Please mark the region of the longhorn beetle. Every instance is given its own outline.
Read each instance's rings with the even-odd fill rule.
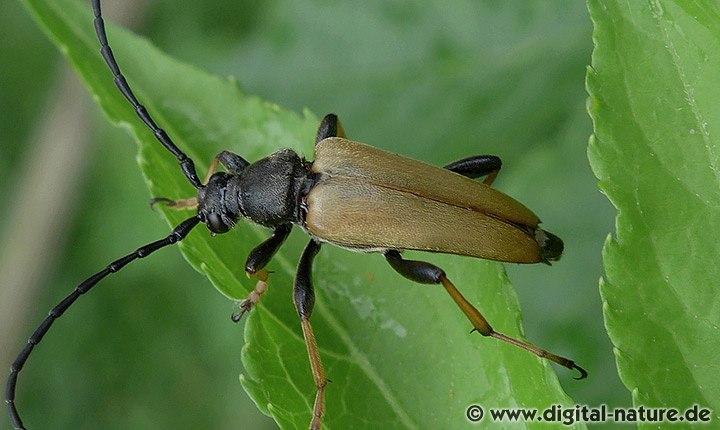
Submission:
[[[146,245],[114,262],[84,281],[50,311],[48,317],[40,324],[14,362],[7,382],[5,398],[12,424],[17,430],[24,427],[15,403],[17,379],[30,354],[56,320],[82,295],[111,273],[117,272],[130,262],[182,240],[201,222],[214,234],[226,233],[242,218],[272,229],[270,237],[252,250],[245,263],[245,273],[257,279],[256,287],[240,305],[240,311],[232,316],[237,321],[257,304],[268,285],[269,273],[264,269],[296,224],[311,237],[299,260],[293,288],[294,302],[306,346],[316,390],[310,429],[320,429],[324,412],[324,398],[327,381],[311,322],[315,298],[311,273],[313,261],[324,242],[359,252],[380,252],[395,271],[411,281],[442,286],[480,334],[498,339],[579,372],[577,379],[586,378],[587,372],[572,361],[521,340],[497,333],[480,313],[456,288],[442,269],[427,262],[406,259],[401,256],[403,249],[462,255],[505,262],[549,264],[559,259],[564,245],[558,237],[538,227],[539,218],[523,205],[490,187],[501,167],[501,159],[490,155],[472,156],[439,168],[348,140],[337,116],[330,113],[323,118],[315,136],[314,161],[306,160],[290,149],[281,149],[253,163],[234,153],[223,151],[215,157],[204,180],[199,179],[193,162],[154,121],[137,99],[122,73],[108,43],[99,0],[92,0],[95,27],[101,53],[111,72],[116,86],[133,107],[141,121],[151,129],[159,143],[178,159],[182,173],[197,190],[197,196],[181,200],[153,199],[153,203],[161,203],[180,210],[194,209],[197,213],[178,224],[167,237]],[[226,171],[217,171],[220,164]]]

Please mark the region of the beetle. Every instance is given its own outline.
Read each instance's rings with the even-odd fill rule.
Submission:
[[[252,250],[245,263],[245,273],[257,279],[256,287],[240,305],[240,311],[232,316],[236,322],[259,302],[268,285],[269,273],[265,268],[296,224],[311,237],[300,258],[293,287],[293,296],[307,350],[316,391],[310,428],[319,429],[322,423],[327,380],[310,320],[315,302],[312,275],[313,261],[323,244],[331,244],[354,251],[382,253],[390,266],[402,276],[415,282],[442,286],[480,334],[506,342],[579,372],[579,379],[586,378],[587,372],[572,361],[525,342],[496,332],[478,310],[461,294],[442,269],[430,263],[402,258],[401,251],[412,250],[461,255],[504,262],[549,264],[559,259],[564,245],[558,237],[539,227],[539,218],[525,206],[491,187],[501,168],[501,159],[492,155],[471,156],[440,168],[394,154],[348,139],[337,116],[331,113],[323,118],[315,136],[314,160],[308,161],[290,149],[281,149],[266,157],[251,163],[239,155],[225,150],[215,157],[205,178],[200,181],[193,162],[154,121],[146,109],[138,100],[121,72],[107,39],[99,0],[92,0],[95,27],[102,55],[112,73],[115,84],[158,140],[178,161],[183,174],[197,190],[197,196],[185,200],[153,199],[154,204],[161,203],[179,210],[196,210],[195,214],[182,222],[165,238],[148,244],[117,260],[83,282],[54,308],[34,332],[12,366],[6,388],[6,401],[13,427],[24,428],[14,401],[17,379],[30,354],[52,325],[77,299],[111,273],[115,273],[131,262],[184,239],[201,222],[214,234],[225,234],[242,218],[271,229],[271,236]]]

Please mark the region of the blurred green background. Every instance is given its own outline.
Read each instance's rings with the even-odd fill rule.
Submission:
[[[534,342],[579,362],[591,373],[588,380],[576,383],[567,372],[560,375],[564,388],[578,404],[630,405],[629,395],[617,377],[611,346],[604,331],[597,282],[602,273],[600,252],[605,235],[612,230],[614,211],[597,189],[584,152],[592,127],[585,111],[584,75],[591,53],[591,24],[583,2],[473,2],[410,1],[367,3],[322,1],[253,1],[209,0],[185,2],[135,0],[105,5],[106,19],[134,29],[174,56],[222,75],[235,75],[246,91],[290,109],[339,113],[350,137],[439,165],[473,154],[499,154],[505,165],[495,185],[539,213],[546,228],[566,240],[566,256],[551,268],[506,265],[523,307],[526,336]],[[19,1],[7,2],[0,19],[0,192],[5,211],[0,223],[0,339],[2,363],[9,363],[48,310],[84,278],[141,245],[166,235],[169,229],[146,205],[149,197],[135,161],[135,145],[124,131],[108,126],[83,88],[73,84],[62,57],[34,24]],[[21,374],[18,399],[25,422],[35,428],[149,428],[274,428],[273,422],[258,413],[240,386],[242,329],[228,321],[233,306],[185,263],[177,250],[168,248],[104,281],[58,322]],[[236,143],[228,141],[227,148],[242,153]]]

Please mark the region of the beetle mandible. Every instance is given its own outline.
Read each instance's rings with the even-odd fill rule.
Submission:
[[[307,350],[316,392],[309,428],[320,429],[324,412],[324,397],[327,381],[311,322],[315,298],[312,277],[312,263],[324,242],[355,251],[382,253],[391,267],[402,276],[415,282],[442,286],[480,334],[501,340],[579,372],[578,379],[586,378],[587,372],[572,361],[526,342],[497,333],[482,315],[457,289],[442,269],[427,262],[404,259],[400,252],[406,249],[453,254],[514,263],[549,263],[560,258],[564,245],[558,237],[540,228],[538,217],[523,205],[491,187],[501,167],[501,159],[488,155],[469,157],[439,168],[347,139],[337,115],[327,114],[321,122],[315,137],[314,161],[306,160],[290,149],[283,149],[252,163],[229,151],[223,151],[215,157],[205,178],[200,181],[193,162],[155,122],[134,94],[120,70],[108,42],[99,0],[92,0],[95,27],[102,55],[113,75],[115,84],[162,145],[177,158],[183,174],[197,190],[197,197],[181,200],[153,199],[153,203],[161,203],[180,210],[194,209],[197,213],[181,223],[165,238],[151,243],[117,260],[83,282],[53,309],[32,335],[12,366],[6,388],[6,401],[13,426],[17,429],[25,428],[15,404],[15,393],[18,376],[30,354],[52,325],[74,302],[106,276],[118,271],[131,262],[184,239],[194,227],[203,222],[214,235],[228,232],[242,217],[273,230],[271,236],[252,250],[246,261],[245,272],[257,279],[256,287],[240,305],[240,311],[232,316],[237,321],[257,304],[268,285],[266,266],[296,224],[311,237],[300,258],[294,281],[293,296]],[[220,164],[226,171],[217,171]]]

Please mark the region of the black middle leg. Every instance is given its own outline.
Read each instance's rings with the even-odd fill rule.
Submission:
[[[500,157],[489,155],[480,155],[465,158],[448,164],[444,168],[473,179],[488,175],[483,182],[487,185],[491,185],[501,169],[502,163]]]
[[[442,269],[429,263],[419,261],[403,259],[397,250],[390,250],[385,252],[386,259],[393,269],[403,276],[418,283],[429,284],[441,284],[473,325],[473,331],[477,331],[484,336],[489,336],[529,351],[540,357],[553,361],[567,368],[576,370],[581,373],[577,379],[582,379],[587,376],[587,372],[571,360],[551,353],[527,342],[510,337],[495,331],[484,317],[457,289],[449,280]]]
[[[314,306],[315,298],[312,282],[312,263],[320,248],[320,243],[312,239],[306,247],[298,265],[293,292],[295,306],[300,318],[302,331],[306,346],[316,390],[316,395],[313,410],[313,417],[310,423],[310,430],[320,430],[324,408],[324,390],[328,381],[325,375],[317,343],[309,320]]]

